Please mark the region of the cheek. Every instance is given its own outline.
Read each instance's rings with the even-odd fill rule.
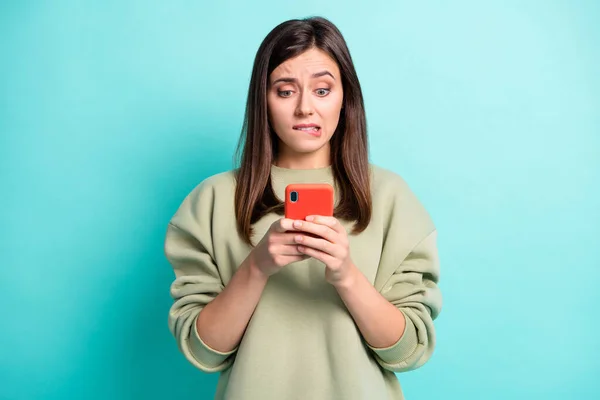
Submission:
[[[326,104],[323,108],[323,115],[327,122],[328,123],[335,123],[339,120],[342,104],[341,99],[332,99],[332,102]]]
[[[268,102],[268,112],[270,120],[273,125],[278,125],[282,123],[282,119],[284,118],[284,114],[279,105],[275,102]]]

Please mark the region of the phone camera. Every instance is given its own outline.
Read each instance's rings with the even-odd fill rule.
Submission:
[[[292,191],[290,194],[290,198],[291,202],[296,202],[298,199],[298,193],[296,191]]]

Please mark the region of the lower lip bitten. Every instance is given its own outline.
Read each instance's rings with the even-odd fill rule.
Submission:
[[[305,132],[313,136],[318,137],[321,135],[321,128],[316,129],[303,129],[295,128],[295,130]]]

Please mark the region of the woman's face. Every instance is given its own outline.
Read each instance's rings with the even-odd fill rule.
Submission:
[[[288,60],[277,67],[270,75],[267,99],[270,123],[280,140],[279,157],[301,157],[310,154],[320,154],[329,162],[329,141],[337,127],[343,100],[343,90],[340,73],[337,63],[324,52],[318,49],[310,49],[296,57]]]

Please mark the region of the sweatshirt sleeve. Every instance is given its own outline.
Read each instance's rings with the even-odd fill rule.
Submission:
[[[403,313],[406,321],[404,332],[398,341],[388,348],[371,348],[377,356],[377,361],[382,367],[394,372],[405,372],[420,367],[431,357],[435,344],[435,330],[433,322],[441,310],[442,299],[440,291],[437,285],[438,279],[438,261],[436,249],[436,241],[437,231],[434,231],[417,246],[411,252],[402,263],[382,291],[382,295]]]
[[[437,232],[427,212],[412,193],[407,188],[404,195],[395,202],[382,252],[380,267],[384,272],[389,270],[379,292],[403,313],[406,322],[404,332],[396,343],[386,348],[375,348],[366,344],[374,353],[377,361],[382,367],[393,372],[404,372],[419,368],[431,358],[435,345],[435,328],[433,322],[441,312],[442,304],[442,296],[438,285],[440,273],[437,246]]]
[[[175,271],[175,279],[172,284],[170,292],[174,301],[169,311],[168,320],[169,331],[173,334],[179,349],[191,364],[205,372],[218,372],[228,368],[237,349],[224,353],[211,348],[201,340],[196,329],[196,320],[201,310],[223,290],[224,286],[214,259],[214,252],[211,236],[212,204],[215,196],[211,188],[201,183],[184,201],[168,225],[164,245],[165,255]]]

